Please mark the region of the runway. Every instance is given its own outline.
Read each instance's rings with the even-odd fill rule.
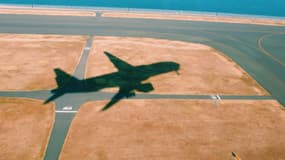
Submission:
[[[69,34],[83,35],[122,36],[140,37],[161,38],[166,39],[200,43],[211,46],[222,52],[231,58],[237,63],[271,94],[270,96],[226,95],[219,95],[223,99],[276,99],[285,107],[285,65],[284,47],[273,47],[284,45],[285,39],[285,27],[277,26],[269,26],[222,23],[181,21],[167,20],[128,19],[120,18],[88,17],[41,16],[25,15],[0,15],[0,33],[39,34]],[[76,112],[70,113],[64,113],[58,112],[56,115],[56,121],[50,141],[45,159],[48,160],[57,159],[71,121]],[[77,111],[81,104],[87,101],[94,100],[103,100],[110,99],[114,93],[102,92],[92,93],[68,94],[56,100],[57,110],[61,111],[64,106],[73,106],[72,111]],[[161,99],[165,98],[186,99],[211,99],[211,95],[169,95],[139,94],[134,98],[143,99]],[[31,92],[0,92],[0,96],[24,97],[35,98],[44,100],[51,95],[48,91],[35,91]],[[85,71],[86,60],[88,56],[85,50],[75,73],[79,78],[83,78]],[[87,42],[87,47],[90,47],[91,42]]]
[[[284,105],[285,103],[285,68],[284,70],[285,56],[274,55],[285,51],[280,47],[272,48],[268,54],[265,55],[263,45],[267,46],[266,41],[262,41],[261,45],[259,41],[263,39],[265,35],[271,34],[283,36],[281,40],[273,44],[268,43],[268,45],[283,45],[285,38],[285,27],[279,26],[266,26],[256,25],[234,24],[223,23],[203,22],[160,20],[153,20],[109,18],[83,17],[45,16],[18,15],[0,15],[0,33],[18,33],[22,34],[26,33],[35,34],[70,34],[89,35],[124,36],[161,38],[173,40],[178,40],[201,43],[209,45],[221,51],[225,54],[230,57],[252,76],[256,80],[275,98]]]

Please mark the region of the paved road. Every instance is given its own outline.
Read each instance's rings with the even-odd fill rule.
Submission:
[[[285,106],[285,64],[284,47],[274,47],[277,45],[282,46],[285,41],[285,27],[280,27],[236,24],[215,23],[201,22],[158,20],[123,19],[117,18],[89,17],[72,17],[50,16],[14,15],[0,15],[0,32],[5,33],[25,33],[48,34],[70,34],[128,36],[160,38],[188,41],[201,43],[209,45],[223,52],[234,60],[240,65],[265,88],[266,88],[272,96],[225,96],[221,95],[221,99],[276,99]],[[57,106],[56,120],[45,158],[47,160],[52,160],[57,159],[71,121],[81,104],[87,101],[94,100],[103,100],[110,99],[114,93],[100,92],[94,92],[96,93],[68,94],[63,96],[55,101]],[[146,94],[142,94],[135,97],[139,99],[160,98],[191,99],[212,99],[212,95],[168,95]],[[34,91],[32,92],[0,92],[0,96],[25,97],[44,99],[50,96],[49,91]],[[88,49],[83,52],[81,60],[74,74],[80,79],[84,75],[86,63],[88,56]],[[64,106],[73,106],[73,110],[69,113],[60,112]],[[91,41],[89,40],[86,47],[90,47]]]

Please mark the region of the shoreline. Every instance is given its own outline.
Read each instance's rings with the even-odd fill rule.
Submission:
[[[39,15],[62,16],[89,16],[94,17],[99,16],[111,18],[127,18],[150,19],[164,20],[197,21],[213,22],[228,23],[247,24],[264,25],[281,26],[285,26],[285,17],[268,16],[260,15],[233,14],[229,13],[215,12],[184,11],[180,10],[170,10],[148,9],[122,8],[98,7],[91,7],[69,6],[61,6],[39,5],[8,5],[0,3],[0,14],[16,14]]]

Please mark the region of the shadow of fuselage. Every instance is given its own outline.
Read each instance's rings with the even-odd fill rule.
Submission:
[[[107,52],[104,52],[109,59],[118,70],[119,71],[115,72],[95,77],[80,80],[72,76],[57,68],[54,70],[56,75],[56,80],[58,87],[50,92],[54,94],[43,103],[48,103],[63,95],[67,93],[90,92],[95,92],[105,88],[119,87],[119,90],[111,100],[102,110],[106,110],[121,99],[130,97],[135,96],[135,90],[141,92],[150,92],[154,89],[151,83],[141,83],[144,81],[153,76],[173,71],[179,71],[179,64],[172,62],[160,62],[147,65],[133,66],[123,61],[118,58]]]

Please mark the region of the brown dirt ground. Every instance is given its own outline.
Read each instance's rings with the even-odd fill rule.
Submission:
[[[283,26],[285,25],[285,21],[280,19],[273,19],[248,17],[228,16],[221,16],[207,15],[195,14],[189,15],[185,15],[162,13],[142,13],[122,12],[106,12],[101,15],[104,17],[111,17],[118,18],[116,17],[123,18],[135,18],[156,19],[174,20],[193,21],[204,21],[213,22],[234,23],[253,24],[264,25],[272,25]]]
[[[46,89],[50,89],[56,87],[55,76],[53,69],[58,67],[70,74],[73,72],[78,62],[87,39],[87,36],[73,36],[51,35],[36,35],[4,34],[0,34],[0,78],[0,90],[25,90]]]
[[[181,67],[179,76],[174,72],[151,77],[148,81],[152,83],[155,89],[152,93],[175,94],[224,94],[247,95],[266,95],[267,93],[263,88],[242,69],[237,64],[220,52],[206,45],[176,41],[165,40],[146,38],[110,37],[100,37],[98,36],[94,38],[93,45],[90,56],[88,60],[86,77],[92,77],[108,73],[117,71],[116,69],[103,53],[105,51],[109,52],[129,63],[135,65],[149,64],[164,61],[173,61],[179,63]]]
[[[256,160],[278,160],[285,159],[285,112],[277,101],[271,100],[262,100],[258,101],[250,100],[223,100],[218,107],[213,104],[213,101],[207,100],[123,100],[112,108],[104,112],[99,111],[107,102],[105,101],[89,102],[83,105],[73,121],[59,159],[61,160],[108,159],[150,159],[154,160],[159,159],[187,159],[195,160],[199,159],[204,160],[226,160],[230,159],[231,152],[235,152],[243,159]]]
[[[22,159],[29,160],[38,160],[43,159],[51,132],[54,121],[55,115],[55,109],[54,104],[43,105],[43,102],[29,99],[11,98],[0,98],[0,160],[18,160]]]
[[[47,15],[52,16],[50,15],[72,16],[96,16],[96,14],[95,12],[79,10],[58,9],[42,9],[30,8],[12,7],[8,7],[0,6],[0,14],[23,14],[40,15]]]

